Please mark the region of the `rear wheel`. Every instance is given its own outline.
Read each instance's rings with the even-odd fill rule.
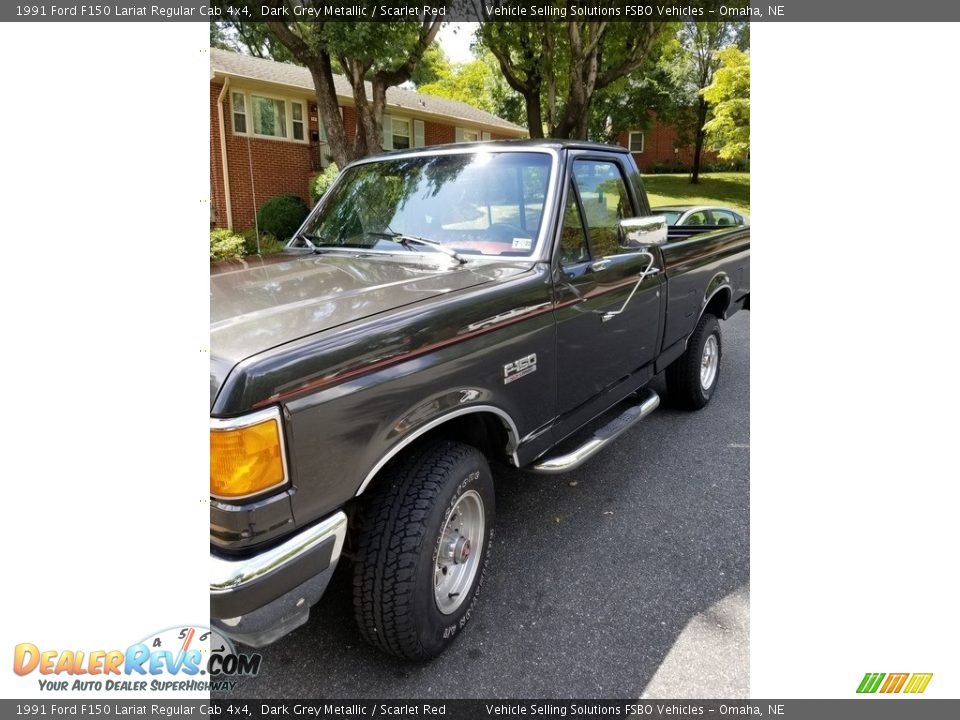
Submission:
[[[475,448],[458,442],[442,441],[420,447],[391,468],[363,514],[353,579],[354,611],[360,631],[369,642],[387,652],[408,659],[429,659],[441,653],[472,617],[483,584],[493,532],[494,508],[493,482],[485,457]]]
[[[666,369],[666,379],[669,398],[672,404],[681,408],[694,410],[702,408],[708,404],[719,382],[722,351],[722,338],[718,321],[715,316],[707,314],[702,317],[690,338],[685,353]]]

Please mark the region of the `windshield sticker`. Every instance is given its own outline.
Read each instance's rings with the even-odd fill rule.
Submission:
[[[532,247],[532,239],[528,238],[513,238],[512,244],[513,250],[530,250]]]

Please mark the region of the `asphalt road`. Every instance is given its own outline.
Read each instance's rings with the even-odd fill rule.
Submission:
[[[472,622],[445,656],[426,664],[410,664],[379,653],[361,640],[353,623],[347,572],[341,567],[307,625],[264,650],[260,677],[243,680],[232,695],[253,698],[543,698],[736,697],[749,693],[749,313],[742,312],[723,325],[722,381],[709,407],[693,414],[662,407],[578,471],[557,477],[536,476],[505,468],[497,469],[497,538],[483,598]],[[665,394],[662,377],[652,387]]]

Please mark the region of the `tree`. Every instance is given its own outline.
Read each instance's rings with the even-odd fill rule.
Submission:
[[[597,93],[640,68],[660,43],[666,24],[653,22],[620,23],[598,22],[552,22],[510,23],[482,22],[479,36],[482,46],[493,53],[508,84],[523,97],[530,137],[544,137],[544,113],[548,134],[554,137],[586,138],[590,125],[592,101]]]
[[[750,150],[750,70],[749,55],[733,45],[722,50],[717,54],[720,65],[714,75],[713,82],[702,93],[713,109],[713,118],[705,124],[704,130],[708,139],[721,148],[718,153],[721,158],[730,159],[742,157]]]
[[[442,97],[463,102],[491,113],[497,113],[497,103],[494,95],[498,79],[498,75],[490,65],[480,59],[465,63],[458,63],[449,67],[443,75],[433,82],[418,86],[417,91],[424,94]]]
[[[693,137],[694,151],[690,182],[696,184],[699,180],[705,136],[703,128],[709,118],[710,105],[702,91],[711,84],[715,72],[719,64],[716,53],[726,46],[749,42],[748,24],[744,22],[689,22],[684,24],[679,34],[680,48],[674,59],[677,68],[678,84],[681,94],[677,105],[687,104],[693,111],[690,115],[683,114],[692,124],[681,123]]]
[[[410,79],[417,87],[436,82],[449,75],[451,71],[451,63],[440,46],[435,42],[428,47],[413,73]]]
[[[269,21],[264,24],[271,37],[284,46],[296,62],[303,65],[310,71],[317,96],[318,110],[327,133],[327,139],[335,162],[342,167],[352,159],[375,153],[382,149],[382,127],[387,88],[402,84],[411,79],[427,49],[431,46],[443,22],[425,14],[416,21],[335,23],[319,20],[309,22]],[[357,119],[357,130],[353,144],[349,144],[340,111],[333,78],[335,62],[341,68],[351,87]],[[283,5],[290,6],[289,17],[296,17],[291,6],[301,4],[299,0],[284,0]],[[373,5],[372,0],[366,0],[366,5]],[[371,86],[368,97],[367,82]]]
[[[614,142],[623,131],[647,129],[655,117],[666,123],[673,123],[680,109],[674,105],[677,95],[676,86],[670,71],[670,67],[664,60],[666,54],[662,51],[656,57],[652,57],[640,68],[632,74],[613,83],[595,94],[591,110],[589,138],[605,142]]]
[[[247,22],[231,19],[225,20],[210,20],[210,43],[212,47],[245,53],[258,58],[274,60],[280,62],[291,62],[293,58],[289,50],[276,40],[263,23]]]

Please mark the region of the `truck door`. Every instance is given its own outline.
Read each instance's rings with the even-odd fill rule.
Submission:
[[[660,331],[662,264],[658,248],[621,246],[617,221],[641,214],[628,190],[624,169],[619,159],[579,154],[570,158],[559,240],[559,266],[555,274],[555,290],[558,348],[558,409],[561,416],[569,416],[572,424],[582,422],[616,401],[633,391],[650,376],[639,371],[655,359]]]

